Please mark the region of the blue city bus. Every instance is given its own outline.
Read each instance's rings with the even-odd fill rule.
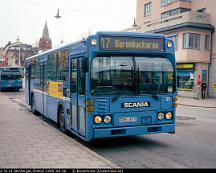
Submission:
[[[168,133],[175,133],[175,110],[177,105],[176,74],[176,63],[174,51],[173,42],[162,35],[158,34],[127,32],[99,32],[81,41],[61,46],[41,53],[28,58],[25,63],[25,72],[26,98],[27,102],[31,107],[33,113],[39,113],[56,122],[61,131],[70,131],[86,141],[102,138],[137,135]]]
[[[12,89],[18,91],[22,88],[22,81],[23,75],[22,68],[20,67],[0,67],[0,90]]]

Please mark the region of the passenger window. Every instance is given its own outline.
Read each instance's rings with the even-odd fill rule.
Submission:
[[[71,91],[72,93],[76,93],[77,91],[76,87],[77,81],[77,59],[73,59],[71,63],[72,71],[71,79],[72,83]]]

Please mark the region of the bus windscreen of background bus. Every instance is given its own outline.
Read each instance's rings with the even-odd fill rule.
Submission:
[[[17,67],[1,67],[0,70],[0,90],[9,89],[17,90],[17,91],[22,88],[22,77],[23,79],[22,69]]]

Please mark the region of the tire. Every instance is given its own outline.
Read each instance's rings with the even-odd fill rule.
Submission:
[[[58,110],[58,124],[57,122],[58,127],[60,130],[61,131],[65,133],[66,132],[65,125],[64,110],[63,106],[60,106]]]

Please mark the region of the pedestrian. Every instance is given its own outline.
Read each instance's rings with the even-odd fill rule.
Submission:
[[[196,88],[197,95],[197,99],[200,100],[201,94],[201,86],[202,82],[199,74],[198,76]]]
[[[201,84],[202,100],[203,99],[205,99],[206,95],[206,93],[207,85],[205,81]]]

